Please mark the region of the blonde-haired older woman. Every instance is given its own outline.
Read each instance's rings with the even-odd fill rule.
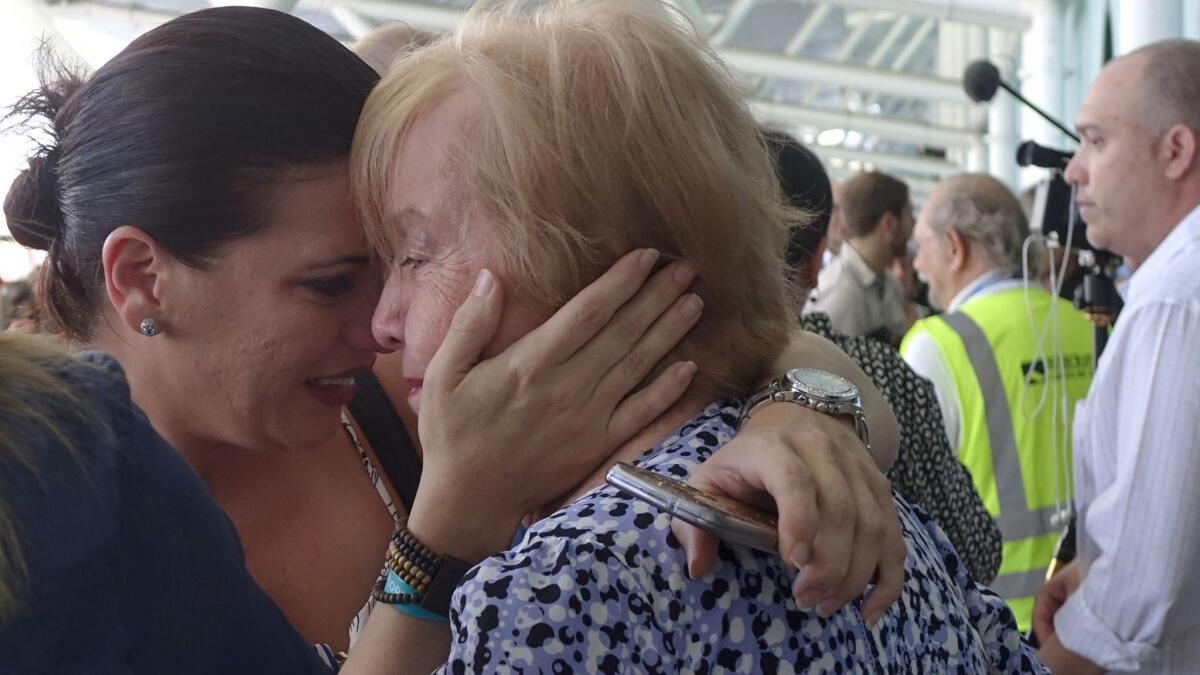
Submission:
[[[789,311],[781,258],[785,234],[801,217],[785,206],[756,126],[711,52],[659,15],[616,0],[593,0],[526,11],[483,11],[470,16],[456,37],[415,52],[390,71],[368,101],[355,140],[356,197],[392,273],[373,322],[377,340],[404,349],[405,376],[420,384],[464,297],[485,298],[511,288],[507,309],[480,332],[484,354],[500,350],[534,328],[619,256],[640,247],[662,251],[664,260],[690,260],[698,271],[693,287],[704,300],[704,315],[673,356],[696,362],[698,373],[681,401],[612,454],[603,467],[568,495],[548,495],[522,540],[508,552],[485,559],[466,576],[451,605],[451,672],[774,671],[778,669],[849,672],[878,667],[894,672],[1021,672],[1039,669],[1002,601],[976,586],[938,528],[897,499],[907,546],[907,581],[900,602],[881,616],[865,615],[852,605],[831,613],[802,607],[786,592],[794,571],[784,558],[723,546],[720,567],[701,580],[692,580],[668,518],[602,484],[605,470],[619,460],[674,477],[687,477],[737,431],[740,409],[788,341],[793,314]],[[391,602],[410,615],[421,576],[410,571],[443,554],[473,559],[469,541],[447,551],[445,538],[426,539],[449,529],[413,527],[396,542],[397,564],[387,578]]]

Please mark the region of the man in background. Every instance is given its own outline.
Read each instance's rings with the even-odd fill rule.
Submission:
[[[1023,632],[1030,626],[1035,594],[1042,584],[1070,501],[1070,410],[1086,395],[1093,370],[1092,326],[1079,311],[1034,282],[1027,286],[1020,277],[1022,244],[1028,235],[1026,218],[1017,199],[1001,182],[983,173],[950,177],[938,184],[922,209],[914,233],[917,250],[914,268],[929,285],[931,302],[946,313],[918,321],[902,343],[901,353],[915,371],[933,382],[952,448],[969,470],[990,514],[996,519],[1004,541],[1000,573],[990,587],[1009,602]]]
[[[913,225],[912,208],[907,185],[894,177],[878,172],[863,172],[845,181],[840,188],[838,208],[848,236],[839,253],[820,273],[815,296],[805,311],[827,313],[835,330],[851,336],[868,336],[896,345],[906,330],[903,294],[897,282],[887,272],[893,261],[904,253]]]
[[[1064,174],[1074,187],[1091,244],[1123,256],[1134,270],[1124,307],[1099,363],[1092,389],[1077,411],[1074,430],[1078,558],[1050,580],[1039,594],[1033,622],[1043,646],[1038,657],[1056,673],[1195,673],[1200,666],[1200,461],[1200,274],[1195,273],[1200,251],[1200,42],[1177,40],[1153,44],[1107,64],[1086,96],[1075,123],[1083,142]]]

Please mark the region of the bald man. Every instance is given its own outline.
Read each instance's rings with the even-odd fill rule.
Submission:
[[[1109,63],[1092,85],[1076,118],[1082,143],[1064,175],[1075,188],[1091,243],[1123,256],[1134,270],[1123,311],[1108,341],[1086,401],[1079,406],[1074,429],[1078,559],[1049,581],[1038,596],[1034,624],[1043,645],[1038,657],[1056,673],[1136,672],[1146,674],[1200,672],[1200,439],[1200,248],[1200,42],[1178,40],[1154,44]]]
[[[952,448],[967,467],[990,515],[995,518],[1004,542],[1000,570],[990,587],[1008,601],[1022,630],[1030,627],[1035,594],[1042,585],[1055,545],[1070,498],[1070,410],[1086,395],[1093,368],[1092,327],[1078,310],[1034,282],[1028,288],[1020,277],[1022,245],[1029,233],[1024,213],[1014,195],[999,181],[982,173],[950,177],[937,186],[920,212],[913,235],[918,247],[914,268],[930,288],[930,298],[945,314],[918,321],[902,342],[901,353],[915,371],[933,382]]]

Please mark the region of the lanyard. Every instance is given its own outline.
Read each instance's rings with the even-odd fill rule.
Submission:
[[[994,286],[1015,279],[1011,274],[999,274],[989,279],[985,280],[967,294],[957,305],[955,312],[963,306],[971,299],[975,297],[989,288]]]

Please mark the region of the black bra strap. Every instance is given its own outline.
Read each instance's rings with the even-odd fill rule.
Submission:
[[[348,409],[358,426],[370,444],[384,471],[403,504],[406,512],[411,510],[421,475],[421,462],[401,418],[376,377],[370,372],[356,378],[356,394]]]

